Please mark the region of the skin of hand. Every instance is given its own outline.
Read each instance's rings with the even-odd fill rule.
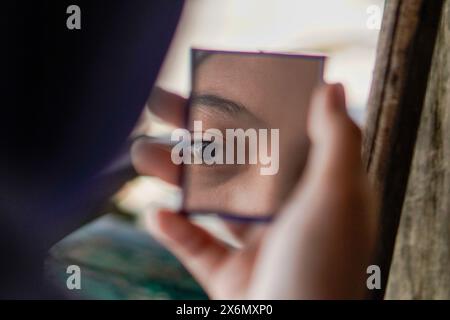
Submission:
[[[185,266],[213,299],[360,299],[365,297],[366,270],[372,259],[377,233],[376,202],[361,161],[361,132],[347,114],[344,90],[341,84],[323,85],[314,94],[308,118],[308,134],[311,141],[311,147],[304,175],[279,213],[275,221],[262,232],[254,233],[242,249],[231,249],[206,231],[183,216],[163,209],[155,216],[149,217],[147,225],[152,235],[172,252]],[[167,181],[175,183],[179,169],[170,162],[170,151],[164,151],[144,141],[137,141],[132,150],[132,158],[137,171],[142,174],[159,176]],[[185,104],[183,99],[157,89],[149,105],[151,110],[175,124],[181,123],[177,118]],[[172,108],[157,107],[168,102],[172,104]]]

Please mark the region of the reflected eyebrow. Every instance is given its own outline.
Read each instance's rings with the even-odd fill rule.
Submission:
[[[216,108],[223,112],[228,113],[233,115],[242,112],[248,112],[248,109],[240,103],[212,94],[201,94],[199,95],[193,95],[191,98],[191,102],[193,106],[198,105],[203,105]]]

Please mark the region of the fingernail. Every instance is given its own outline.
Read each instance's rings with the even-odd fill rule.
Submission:
[[[335,111],[345,111],[346,109],[345,104],[346,106],[345,99],[345,93],[343,85],[339,83],[336,84],[328,85],[327,90],[328,90],[327,95],[327,106],[330,110]]]

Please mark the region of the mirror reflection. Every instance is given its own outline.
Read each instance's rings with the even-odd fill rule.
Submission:
[[[322,81],[324,57],[265,53],[220,52],[216,51],[192,50],[192,90],[187,127],[189,134],[189,155],[183,150],[178,154],[184,157],[183,181],[184,191],[184,210],[193,213],[221,213],[238,215],[244,217],[262,217],[275,213],[294,186],[302,172],[307,158],[309,142],[306,133],[306,120],[308,108],[313,91]]]

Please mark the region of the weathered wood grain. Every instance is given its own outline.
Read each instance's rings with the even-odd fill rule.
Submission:
[[[400,226],[396,240],[395,250],[386,297],[396,299],[450,299],[450,1],[446,0],[436,44],[424,107],[422,114],[406,196],[402,212]]]
[[[374,264],[380,265],[382,275],[382,289],[370,292],[374,299],[383,298],[392,258],[396,236],[403,204],[416,137],[423,105],[434,46],[441,13],[443,1],[411,0],[388,0],[386,5],[382,29],[380,35],[372,88],[369,100],[363,146],[363,156],[368,174],[380,200],[379,216],[380,220],[380,236]]]

